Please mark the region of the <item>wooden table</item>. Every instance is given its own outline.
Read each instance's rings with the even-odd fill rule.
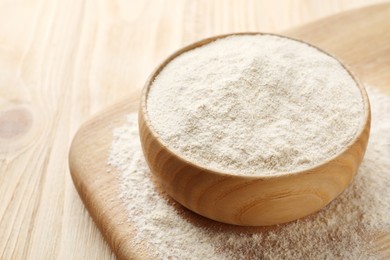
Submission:
[[[113,255],[89,216],[74,188],[68,169],[68,151],[73,135],[83,121],[106,106],[123,99],[141,88],[151,70],[165,57],[180,46],[205,37],[217,34],[242,31],[260,31],[271,32],[278,31],[342,11],[379,2],[366,0],[356,1],[242,1],[128,1],[32,0],[28,1],[0,0],[0,259],[114,259]]]

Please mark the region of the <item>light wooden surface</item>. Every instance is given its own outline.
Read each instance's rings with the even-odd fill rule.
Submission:
[[[127,217],[125,207],[118,197],[120,191],[115,174],[109,174],[107,172],[115,173],[115,169],[109,169],[107,163],[108,152],[112,139],[112,129],[124,123],[126,114],[137,110],[139,93],[135,93],[128,99],[117,104],[113,107],[107,109],[83,125],[77,134],[73,142],[70,155],[70,168],[77,189],[92,216],[116,254],[121,258],[149,258],[145,249],[138,245],[134,245],[134,228],[126,221]],[[361,71],[361,80],[366,83],[385,91],[389,91],[390,81],[390,60],[384,57],[390,57],[390,29],[390,4],[386,4],[343,13],[300,27],[286,31],[287,35],[313,43],[340,58],[354,71]],[[379,238],[378,243],[374,243],[372,250],[382,255],[384,259],[390,258],[390,233],[385,233]],[[196,214],[185,215],[199,225],[227,227],[222,224],[199,218]],[[242,232],[248,227],[238,227],[236,232]],[[362,17],[370,17],[369,20],[362,21]],[[336,37],[328,37],[332,34]]]
[[[352,181],[363,158],[369,138],[371,117],[370,107],[366,91],[358,79],[355,79],[363,98],[364,104],[364,113],[363,124],[357,132],[358,133],[346,149],[330,160],[307,170],[274,176],[239,176],[206,168],[188,161],[179,154],[174,152],[155,130],[148,114],[147,105],[148,94],[153,83],[164,67],[177,57],[186,52],[231,35],[253,35],[253,33],[236,33],[211,37],[194,43],[175,52],[160,64],[148,79],[142,92],[139,119],[140,138],[144,155],[150,169],[165,191],[180,204],[205,217],[225,223],[246,226],[267,226],[289,222],[312,214],[323,208],[340,194]],[[91,153],[86,146],[81,146],[81,153]],[[94,139],[102,138],[91,133],[89,138]]]
[[[67,165],[68,150],[72,137],[82,122],[99,110],[139,91],[151,70],[167,55],[184,44],[212,35],[240,31],[278,31],[341,11],[382,1],[358,0],[307,1],[302,0],[290,1],[135,1],[106,0],[94,1],[68,0],[0,0],[0,259],[110,259],[114,257],[85,209],[74,188]],[[379,76],[389,67],[375,68],[369,64],[358,70],[373,83],[385,87]],[[308,32],[321,36],[325,47],[331,39],[326,31],[307,28]],[[380,52],[387,44],[367,53],[367,60],[352,62],[365,64],[371,53]],[[357,21],[362,24],[371,16],[366,16]],[[384,62],[386,57],[382,56],[377,59]],[[366,75],[377,75],[373,79]],[[354,49],[346,51],[353,54]],[[382,34],[389,34],[389,29]]]

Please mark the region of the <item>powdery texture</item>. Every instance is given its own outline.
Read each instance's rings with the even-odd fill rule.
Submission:
[[[363,109],[362,99],[355,82],[346,70],[333,58],[306,44],[285,38],[267,35],[263,36],[233,36],[222,39],[185,53],[171,61],[160,73],[152,84],[147,100],[147,111],[154,129],[169,147],[189,160],[205,167],[241,175],[262,175],[301,170],[315,165],[337,154],[355,135],[362,121]]]
[[[121,185],[121,197],[128,211],[129,224],[136,228],[136,242],[147,242],[149,252],[158,259],[300,259],[375,259],[375,256],[367,253],[367,247],[375,246],[370,242],[380,230],[390,232],[390,172],[390,100],[380,93],[370,90],[369,92],[372,103],[372,123],[371,136],[364,160],[353,183],[344,193],[323,210],[311,216],[288,224],[280,225],[269,231],[253,228],[242,228],[219,223],[206,219],[186,210],[159,191],[151,180],[152,176],[144,159],[139,140],[136,114],[129,115],[126,124],[114,130],[114,136],[108,164],[116,168]]]

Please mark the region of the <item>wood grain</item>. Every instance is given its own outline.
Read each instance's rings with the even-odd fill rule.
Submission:
[[[167,55],[184,44],[212,35],[241,31],[278,31],[342,11],[383,1],[369,0],[332,0],[321,2],[315,0],[241,1],[217,1],[169,0],[165,1],[77,0],[62,1],[58,0],[0,0],[0,230],[0,259],[111,259],[115,258],[96,227],[78,196],[71,179],[67,165],[69,145],[74,134],[82,122],[99,110],[139,91],[152,69]],[[375,61],[368,61],[369,70],[378,73],[376,79],[365,75],[370,82],[383,83],[380,74],[390,67],[382,55],[383,67],[375,67]],[[311,33],[321,34],[321,29],[310,27]],[[369,59],[375,50],[366,51]],[[379,48],[379,53],[383,53],[386,44]],[[362,27],[366,16],[358,21]]]
[[[344,150],[330,160],[304,171],[286,173],[281,175],[261,177],[257,176],[239,176],[206,168],[189,161],[173,151],[154,129],[147,110],[147,97],[150,89],[156,77],[172,60],[186,52],[222,38],[233,35],[252,35],[258,33],[235,33],[211,37],[194,43],[175,52],[160,64],[147,81],[141,96],[141,103],[139,113],[139,122],[140,136],[143,152],[150,169],[165,191],[180,204],[201,215],[214,220],[229,224],[248,226],[265,226],[286,223],[313,214],[327,205],[346,189],[353,179],[362,160],[367,146],[370,130],[371,114],[367,94],[361,83],[354,77],[362,95],[364,103],[364,109],[363,124],[357,132],[358,134]]]
[[[127,231],[117,225],[126,220],[124,205],[118,198],[119,192],[118,184],[115,179],[115,170],[108,167],[105,163],[107,156],[107,149],[98,149],[94,140],[103,140],[104,144],[99,141],[99,147],[108,147],[112,140],[112,128],[122,125],[126,114],[136,110],[128,101],[124,101],[109,109],[87,123],[80,129],[73,143],[70,156],[70,165],[75,184],[82,198],[94,219],[114,251],[121,258],[148,258],[147,252],[140,246],[135,246],[132,239],[135,234],[130,221]],[[384,90],[390,86],[390,79],[387,72],[390,68],[390,61],[379,57],[390,57],[390,46],[386,43],[390,41],[390,36],[384,32],[390,27],[388,19],[390,12],[390,4],[366,8],[365,9],[348,12],[291,30],[286,33],[293,37],[298,37],[309,42],[316,41],[317,45],[327,51],[343,59],[345,63],[349,65],[353,71],[361,71],[366,65],[356,61],[356,56],[359,52],[369,65],[372,74],[363,73],[361,79],[375,87],[374,82],[379,82],[378,87]],[[390,236],[388,232],[380,235],[372,250],[378,253],[385,259],[390,258]],[[349,32],[348,37],[331,39],[325,38],[323,46],[320,40],[311,38],[313,33],[324,29],[329,35],[340,35],[340,30]],[[355,44],[368,39],[372,39],[368,42],[374,45]],[[360,24],[361,18],[370,15],[371,19]],[[91,162],[99,166],[90,168]],[[104,174],[104,181],[97,180]],[[381,46],[373,52],[372,47]],[[208,222],[203,221],[202,225],[209,225]],[[107,170],[113,172],[114,174],[107,174]],[[115,214],[108,214],[114,209]],[[302,31],[309,32],[306,36]],[[102,151],[106,156],[101,156]],[[197,221],[202,221],[192,216]],[[352,45],[354,50],[350,51]],[[369,57],[367,53],[373,55]]]
[[[94,219],[100,221],[95,221],[100,230],[111,246],[116,254],[122,259],[147,259],[147,250],[142,249],[142,245],[137,245],[133,244],[135,231],[129,223],[127,214],[123,207],[123,203],[119,198],[118,182],[115,169],[107,167],[107,161],[108,153],[111,145],[113,129],[117,126],[125,124],[125,115],[131,112],[137,111],[139,106],[139,98],[135,95],[126,101],[113,106],[109,109],[84,124],[83,128],[90,131],[78,131],[72,144],[72,148],[69,156],[70,166],[74,183],[85,205]],[[95,133],[94,138],[91,138],[90,132]],[[107,187],[117,187],[114,189],[107,189]],[[102,122],[107,122],[107,124],[102,124]]]

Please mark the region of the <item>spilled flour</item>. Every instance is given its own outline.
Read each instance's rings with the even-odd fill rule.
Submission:
[[[190,161],[205,167],[238,175],[270,175],[301,170],[314,166],[337,154],[355,137],[363,119],[363,102],[359,91],[353,78],[336,59],[304,43],[281,37],[269,35],[242,35],[223,38],[184,53],[169,62],[156,77],[151,86],[147,98],[147,112],[152,126],[162,140],[174,151]]]
[[[144,159],[139,140],[136,114],[129,115],[126,124],[114,130],[114,137],[108,163],[111,167],[116,168],[121,186],[121,198],[128,211],[129,224],[136,229],[135,243],[147,242],[147,251],[156,259],[336,259],[375,259],[376,255],[369,253],[369,248],[374,247],[373,238],[381,230],[390,233],[390,100],[382,94],[368,88],[372,107],[372,121],[371,136],[365,157],[357,175],[350,187],[327,207],[316,214],[294,222],[270,228],[251,228],[239,227],[218,223],[199,216],[185,209],[170,199],[156,187],[155,183],[151,180],[152,176]],[[390,244],[390,234],[388,239]]]

